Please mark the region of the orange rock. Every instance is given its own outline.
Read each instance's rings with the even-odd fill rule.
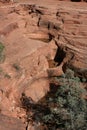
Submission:
[[[11,116],[18,117],[18,113],[20,105],[20,98],[22,93],[25,92],[26,96],[30,97],[36,102],[46,94],[49,90],[49,77],[54,76],[61,76],[64,72],[63,67],[68,66],[74,69],[87,77],[87,15],[87,6],[85,2],[80,2],[76,3],[72,2],[66,2],[55,0],[44,0],[44,2],[37,0],[31,0],[27,1],[27,0],[23,3],[19,0],[19,4],[0,4],[0,42],[4,43],[5,49],[5,53],[6,57],[4,63],[0,64],[0,68],[2,68],[3,72],[0,76],[0,97],[1,113]],[[48,61],[54,61],[52,66],[49,67]],[[53,65],[56,64],[56,66]],[[85,74],[82,73],[85,72]]]
[[[0,129],[3,130],[25,130],[25,126],[20,120],[16,118],[10,117],[0,114]]]

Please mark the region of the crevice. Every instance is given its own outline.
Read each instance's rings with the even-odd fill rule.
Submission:
[[[26,130],[28,130],[28,125],[27,123]]]
[[[54,60],[54,61],[58,63],[58,67],[62,62],[65,57],[66,57],[66,53],[60,46],[57,50]]]
[[[64,63],[64,65],[62,67],[63,72],[65,73],[67,69],[67,63]]]
[[[38,19],[37,25],[39,28],[40,25],[41,15]]]
[[[51,33],[48,33],[49,37],[49,41],[50,41],[55,38],[54,37]]]
[[[36,13],[41,14],[39,15],[43,15],[43,12],[38,9],[36,9]]]

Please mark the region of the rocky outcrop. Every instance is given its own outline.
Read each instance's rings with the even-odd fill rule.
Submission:
[[[5,47],[4,52],[5,56],[5,60],[0,65],[0,109],[1,113],[7,115],[20,118],[24,114],[25,114],[21,108],[20,101],[21,96],[24,92],[27,97],[31,97],[35,103],[42,98],[49,90],[49,78],[56,76],[61,76],[65,72],[67,67],[73,69],[77,72],[80,77],[82,76],[87,78],[87,15],[87,7],[86,3],[60,2],[55,0],[55,3],[53,0],[49,1],[41,2],[38,0],[29,1],[27,4],[27,2],[8,5],[4,5],[0,6],[0,41]]]
[[[31,7],[33,8],[31,14],[34,18],[35,13],[37,15],[39,15],[35,17],[39,17],[38,20],[37,25],[39,28],[39,30],[41,30],[49,34],[50,34],[51,38],[54,40],[58,47],[60,51],[60,53],[65,53],[65,55],[60,54],[60,57],[57,57],[57,62],[59,58],[60,59],[64,60],[66,56],[66,60],[67,59],[69,55],[69,59],[67,61],[69,66],[72,66],[72,68],[76,68],[80,70],[78,71],[82,70],[84,71],[87,67],[87,56],[86,58],[87,50],[87,44],[86,46],[87,38],[87,32],[86,25],[87,27],[86,20],[86,15],[87,11],[84,7],[84,9],[79,8],[81,7],[76,6],[77,8],[78,9],[74,9],[74,7],[70,8],[71,7],[67,7],[67,8],[62,5],[61,9],[60,10],[59,6],[58,4],[57,9],[52,7],[52,10],[48,8],[49,9],[41,9],[43,8],[37,6],[35,7]],[[37,36],[38,37],[36,34],[35,37]]]

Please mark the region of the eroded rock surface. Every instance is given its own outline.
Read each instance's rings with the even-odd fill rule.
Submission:
[[[10,117],[0,114],[0,129],[3,130],[25,130],[25,126],[21,121],[21,120],[14,118]]]
[[[32,98],[36,102],[46,94],[49,90],[49,78],[55,76],[61,76],[65,71],[67,67],[74,69],[80,76],[87,78],[87,6],[85,2],[78,3],[68,2],[60,2],[56,0],[46,1],[43,2],[38,0],[28,1],[22,1],[18,3],[5,5],[5,4],[0,6],[0,42],[4,45],[5,49],[4,50],[5,58],[1,64],[0,62],[0,112],[3,114],[15,117],[22,118],[26,113],[21,109],[20,104],[20,99],[23,92],[26,96]]]

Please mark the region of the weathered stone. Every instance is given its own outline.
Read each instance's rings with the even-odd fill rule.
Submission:
[[[0,114],[0,129],[3,130],[25,130],[25,125],[18,119],[11,117],[10,117]]]
[[[44,78],[40,79],[35,80],[37,81],[33,81],[33,82],[29,87],[28,85],[25,91],[26,92],[24,92],[27,97],[31,97],[35,102],[39,101],[40,99],[46,95],[49,90],[49,84],[48,80],[47,80]]]
[[[5,27],[1,30],[0,31],[0,35],[7,35],[8,34],[15,29],[19,28],[18,27],[17,23],[11,23]]]
[[[27,97],[31,97],[36,102],[46,94],[49,90],[49,78],[53,76],[59,76],[63,74],[66,67],[71,67],[76,71],[87,77],[87,20],[87,7],[86,3],[82,2],[77,3],[69,2],[62,2],[55,0],[49,0],[51,1],[44,0],[44,2],[37,0],[29,0],[27,3],[27,0],[23,3],[19,1],[19,3],[15,4],[1,4],[0,9],[0,42],[4,42],[6,59],[1,65],[0,63],[0,68],[2,68],[3,72],[0,76],[0,112],[6,115],[18,117],[20,114],[16,111],[22,111],[18,109],[21,95],[24,91]],[[51,64],[47,62],[52,61]]]
[[[42,42],[50,42],[51,38],[49,34],[45,32],[38,32],[38,30],[35,34],[35,32],[31,34],[27,34],[27,36],[31,39],[44,41]]]

